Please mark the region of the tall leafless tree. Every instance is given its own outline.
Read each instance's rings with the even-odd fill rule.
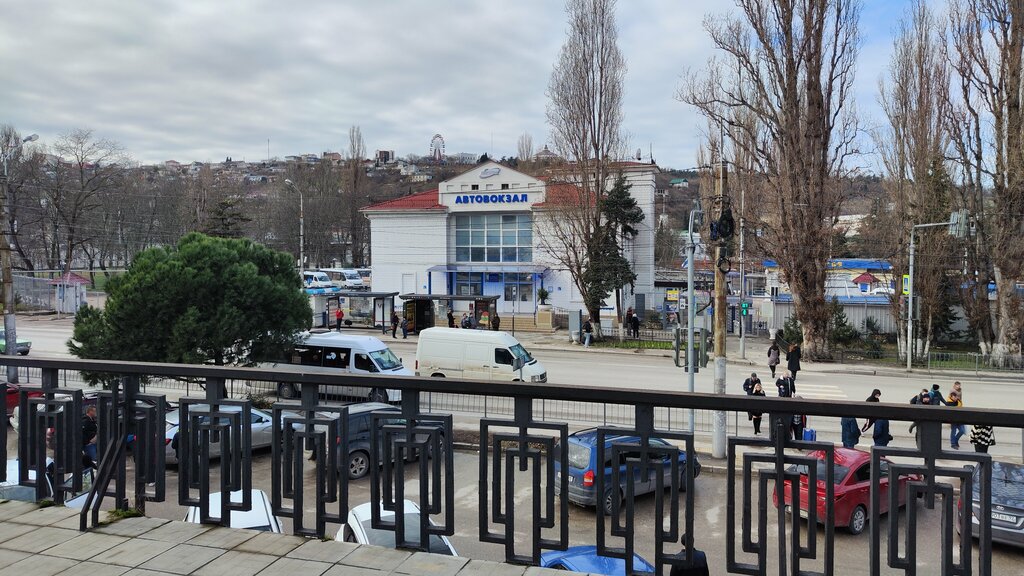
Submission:
[[[528,133],[524,133],[519,136],[517,143],[517,157],[520,169],[528,169],[533,160],[534,151],[533,150],[533,141],[532,136]]]
[[[1016,285],[1024,279],[1024,125],[1024,96],[1022,80],[1024,59],[1024,4],[1018,0],[951,0],[949,14],[951,38],[949,54],[957,89],[949,117],[965,204],[975,217],[977,236],[966,247],[972,270],[967,268],[968,282],[975,287],[965,294],[972,324],[984,335],[982,311],[988,306],[986,288],[990,278],[996,285],[995,308],[989,308],[991,329],[995,339],[991,350],[996,362],[1009,353],[1021,350],[1024,327],[1024,303],[1016,291]]]
[[[615,0],[567,0],[566,8],[569,19],[569,31],[549,83],[547,117],[552,129],[552,140],[558,153],[568,161],[563,176],[570,184],[563,187],[550,187],[547,201],[549,208],[544,212],[538,227],[540,245],[555,263],[569,272],[598,331],[601,300],[608,294],[594,294],[584,277],[602,240],[601,216],[603,199],[611,182],[614,161],[623,154],[624,142],[621,130],[623,90],[626,64],[618,46]]]
[[[748,153],[754,168],[764,179],[765,201],[761,208],[761,248],[779,263],[793,294],[797,317],[802,326],[806,354],[818,358],[831,356],[827,335],[829,315],[824,295],[830,234],[843,197],[839,183],[849,156],[855,153],[856,122],[851,101],[858,44],[859,2],[850,0],[737,0],[738,17],[707,17],[705,26],[723,56],[712,58],[704,74],[687,84],[678,95],[683,101],[696,107],[709,120],[728,129],[730,141]],[[757,122],[731,123],[737,110],[751,113]]]
[[[366,193],[366,178],[363,163],[366,157],[366,146],[359,126],[352,126],[349,131],[349,147],[347,153],[346,180],[343,190],[347,212],[348,239],[350,244],[351,263],[355,266],[360,267],[368,265],[369,235],[369,229],[368,222],[360,210],[368,204]]]

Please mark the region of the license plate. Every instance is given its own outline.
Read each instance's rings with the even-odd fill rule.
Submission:
[[[574,481],[574,477],[570,475],[568,478],[568,483],[572,484]]]
[[[1011,523],[1015,524],[1017,522],[1017,518],[1011,515],[1000,513],[992,513],[992,518],[995,520],[999,520],[1004,522]]]

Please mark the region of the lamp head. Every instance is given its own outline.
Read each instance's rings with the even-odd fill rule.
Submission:
[[[35,141],[39,138],[38,134],[32,134],[22,140],[22,143],[26,143]]]

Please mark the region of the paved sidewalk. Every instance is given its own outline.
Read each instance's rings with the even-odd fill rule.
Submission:
[[[389,574],[439,576],[553,576],[567,572],[416,552],[405,551],[247,530],[230,529],[145,517],[122,519],[88,532],[79,532],[79,511],[58,506],[41,508],[32,503],[10,501],[0,504],[0,576],[48,576],[82,574],[93,576],[383,576]]]

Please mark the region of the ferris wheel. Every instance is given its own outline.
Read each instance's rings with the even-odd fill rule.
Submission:
[[[432,138],[430,144],[429,156],[433,162],[440,164],[444,161],[445,153],[443,137],[439,134],[435,134]]]

